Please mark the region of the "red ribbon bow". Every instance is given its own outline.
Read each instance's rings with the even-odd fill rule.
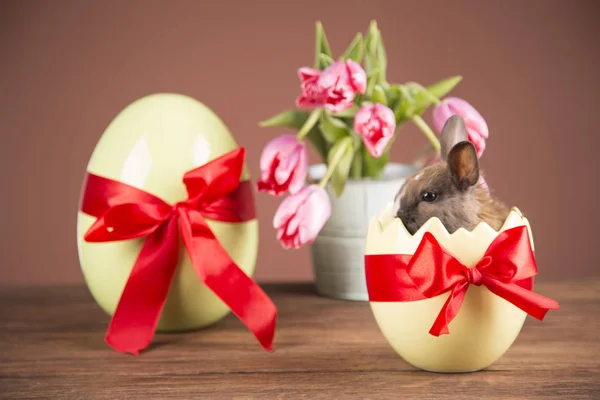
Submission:
[[[186,173],[183,178],[189,198],[172,206],[156,196],[123,183],[88,173],[86,177],[81,207],[83,212],[98,219],[85,234],[84,239],[89,242],[107,242],[146,237],[145,242],[132,270],[111,321],[105,339],[108,344],[117,351],[137,354],[151,343],[178,262],[179,238],[180,234],[197,276],[237,315],[256,337],[264,348],[271,352],[277,314],[276,307],[260,287],[239,268],[218,241],[204,218],[226,222],[241,222],[255,219],[255,213],[251,186],[249,181],[239,182],[246,150],[240,148]]]
[[[505,299],[535,318],[542,320],[549,309],[559,309],[558,302],[531,291],[533,277],[538,273],[526,226],[521,226],[504,231],[497,236],[474,268],[468,268],[443,249],[431,233],[426,231],[414,255],[382,254],[365,256],[366,277],[370,301],[381,302],[400,302],[421,300],[438,296],[450,290],[450,295],[442,308],[429,333],[435,336],[449,333],[448,325],[458,314],[469,285],[485,286],[493,293]]]

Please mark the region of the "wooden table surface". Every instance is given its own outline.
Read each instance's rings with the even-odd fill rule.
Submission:
[[[193,398],[212,399],[327,398],[336,399],[443,399],[600,399],[600,280],[559,284],[539,283],[535,291],[560,301],[561,310],[549,312],[543,323],[529,317],[519,337],[506,354],[487,370],[469,374],[439,374],[420,371],[407,364],[390,347],[378,329],[367,303],[327,299],[315,296],[311,285],[264,285],[280,310],[274,353],[264,351],[240,322],[232,314],[211,328],[196,332],[157,335],[151,348],[137,357],[118,353],[109,348],[103,340],[109,318],[94,303],[86,288],[0,288],[0,397],[14,399],[149,399]]]

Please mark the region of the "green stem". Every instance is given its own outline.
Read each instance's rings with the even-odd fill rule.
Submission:
[[[427,138],[431,143],[435,149],[435,150],[439,152],[441,148],[439,140],[435,134],[423,119],[418,115],[412,116],[412,120],[417,126],[423,132]]]
[[[335,169],[341,160],[343,156],[344,152],[341,151],[336,153],[336,157],[332,159],[330,163],[328,164],[326,172],[324,176],[319,183],[318,186],[322,188],[325,188],[325,186],[331,177]]]
[[[319,119],[321,115],[321,109],[319,108],[315,108],[311,113],[304,124],[300,129],[297,134],[297,138],[299,141],[303,139],[309,132],[313,127]]]

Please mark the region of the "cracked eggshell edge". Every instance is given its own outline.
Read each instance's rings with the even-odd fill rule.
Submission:
[[[493,294],[486,287],[470,285],[459,313],[449,326],[450,334],[436,337],[429,334],[429,330],[447,298],[449,292],[430,299],[411,302],[370,302],[372,312],[381,331],[394,350],[406,361],[417,368],[438,372],[465,372],[483,369],[492,364],[508,350],[518,335],[526,318],[526,313],[507,301]],[[473,267],[500,232],[518,226],[526,226],[533,248],[533,235],[528,221],[517,208],[513,207],[501,229],[497,232],[484,221],[471,231],[460,229],[450,235],[438,218],[430,218],[413,236],[408,232],[400,220],[393,215],[393,203],[389,203],[380,215],[371,219],[366,239],[365,254],[414,254],[425,232],[431,232],[443,247],[466,266]]]

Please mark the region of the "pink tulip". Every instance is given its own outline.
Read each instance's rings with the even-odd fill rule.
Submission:
[[[381,156],[387,144],[393,136],[396,126],[395,116],[392,110],[381,104],[377,103],[375,104],[366,104],[361,107],[355,115],[354,124],[354,129],[358,135],[362,136],[363,141],[368,151],[373,157],[377,157]]]
[[[298,70],[298,74],[301,81],[301,95],[296,100],[297,107],[303,109],[312,109],[316,107],[322,107],[324,104],[326,96],[325,92],[319,87],[318,82],[321,75],[321,71],[313,68],[303,67]]]
[[[354,89],[357,93],[364,94],[367,86],[367,78],[366,73],[362,67],[352,59],[345,60],[348,71],[350,84]]]
[[[448,97],[435,107],[433,113],[433,122],[434,128],[439,134],[448,118],[456,114],[460,116],[464,119],[469,139],[475,146],[478,157],[480,158],[486,147],[486,140],[489,136],[489,132],[487,124],[485,120],[481,115],[474,107],[464,100],[456,97]]]
[[[304,184],[307,175],[308,167],[308,153],[305,145],[297,140],[294,135],[283,135],[268,142],[263,151],[261,156],[260,163],[261,174],[257,184],[257,190],[260,192],[266,192],[275,196],[279,196],[289,190],[290,193],[294,193],[300,190]]]
[[[343,61],[338,61],[329,66],[322,72],[318,81],[319,88],[325,93],[324,108],[333,113],[336,113],[352,107],[356,93],[365,94],[367,82],[366,74],[360,65],[350,59]]]
[[[362,67],[351,59],[348,60],[335,62],[323,71],[307,67],[303,67],[298,70],[298,74],[301,82],[301,94],[296,100],[297,107],[303,109],[311,109],[319,107],[324,107],[333,114],[352,107],[356,93],[365,94],[367,82],[366,74]]]
[[[331,215],[331,207],[328,195],[325,190],[316,185],[309,185],[302,188],[299,192],[292,194],[283,201],[274,216],[273,225],[277,232],[277,237],[283,247],[286,249],[292,248],[297,249],[302,246],[313,242],[324,225]]]

